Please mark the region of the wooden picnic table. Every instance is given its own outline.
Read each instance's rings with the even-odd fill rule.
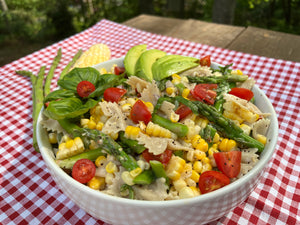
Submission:
[[[263,29],[250,26],[246,27],[227,25],[205,22],[193,19],[185,19],[169,18],[142,14],[124,22],[123,24],[135,28],[149,32],[173,37],[195,42],[214,46],[237,51],[272,58],[300,62],[300,35],[290,34]]]

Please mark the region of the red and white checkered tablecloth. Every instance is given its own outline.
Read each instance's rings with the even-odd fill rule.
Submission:
[[[114,58],[124,56],[131,46],[144,43],[149,47],[164,50],[171,54],[179,54],[197,57],[211,55],[213,61],[224,65],[232,63],[234,68],[241,70],[255,79],[259,87],[264,91],[271,101],[278,116],[279,128],[278,144],[274,155],[262,180],[254,191],[245,202],[225,216],[210,224],[300,224],[300,82],[300,63],[257,56],[234,51],[149,33],[106,20],[102,20],[94,26],[80,33],[13,62],[0,68],[0,122],[0,186],[0,224],[106,224],[103,222],[95,219],[81,209],[66,197],[59,189],[50,175],[40,154],[35,152],[32,146],[32,116],[31,84],[29,79],[16,74],[15,70],[29,70],[36,73],[42,65],[46,65],[48,71],[52,61],[57,52],[58,48],[62,48],[63,56],[52,83],[52,90],[55,86],[58,76],[62,70],[80,48],[84,50],[96,43],[104,43],[109,46]]]

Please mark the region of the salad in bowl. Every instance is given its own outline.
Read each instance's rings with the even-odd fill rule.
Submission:
[[[222,66],[211,62],[209,55],[200,59],[178,55],[169,55],[160,50],[154,49],[147,50],[147,45],[138,45],[131,48],[123,58],[114,60],[91,67],[74,68],[58,81],[59,89],[48,94],[44,100],[45,106],[40,115],[39,123],[40,129],[45,129],[55,162],[68,176],[87,187],[108,195],[128,199],[152,201],[166,201],[192,198],[213,192],[235,183],[255,167],[269,142],[268,134],[271,123],[271,112],[262,111],[256,104],[256,94],[258,90],[253,79],[240,71],[231,69],[231,65]]]

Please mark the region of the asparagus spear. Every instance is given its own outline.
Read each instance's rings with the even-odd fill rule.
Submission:
[[[178,123],[174,123],[167,119],[156,114],[153,114],[152,117],[152,121],[157,124],[171,131],[176,134],[180,137],[183,137],[187,135],[188,131],[188,127],[186,125]]]
[[[33,146],[36,152],[39,152],[39,150],[36,137],[36,131],[37,119],[40,111],[43,105],[43,97],[44,99],[43,90],[43,83],[45,68],[47,67],[43,66],[42,66],[39,71],[37,76],[35,76],[32,72],[28,71],[20,70],[21,71],[16,71],[16,73],[23,76],[30,77],[32,85],[32,105],[33,109],[32,113],[33,125]]]
[[[89,151],[79,154],[66,159],[60,160],[56,160],[56,162],[59,166],[60,167],[66,169],[72,169],[73,166],[77,160],[82,159],[88,159],[92,161],[94,161],[101,155],[105,155],[105,154],[101,148],[100,148]]]
[[[136,160],[125,152],[120,145],[107,135],[97,130],[94,130],[86,128],[82,128],[73,123],[66,119],[63,119],[58,121],[61,126],[70,134],[74,137],[81,137],[85,145],[85,146],[89,146],[91,140],[96,141],[94,142],[98,143],[105,153],[115,156],[117,160],[121,163],[124,168],[130,171],[134,169],[138,168],[138,166]]]
[[[67,74],[70,69],[79,58],[81,56],[82,52],[81,48],[74,56],[72,59],[63,70],[60,75],[60,79],[59,77],[60,80],[64,78],[63,77]]]
[[[58,65],[60,61],[62,55],[61,48],[59,48],[59,49],[56,56],[55,57],[53,61],[47,76],[46,76],[44,88],[44,96],[46,96],[50,93],[51,81],[54,75],[54,72]]]
[[[248,147],[253,148],[257,148],[259,152],[262,152],[264,148],[264,145],[258,141],[243,132],[243,130],[239,127],[231,120],[223,116],[218,110],[211,106],[206,104],[199,101],[195,101],[193,102],[198,108],[200,113],[205,116],[208,120],[214,123],[214,125],[218,131],[222,132],[223,134],[229,138],[233,139],[242,144]]]
[[[225,74],[227,75],[219,76],[205,76],[201,77],[187,76],[189,82],[196,83],[215,83],[217,84],[225,81],[230,82],[242,82],[248,79],[248,76],[246,75],[241,75],[229,74]]]

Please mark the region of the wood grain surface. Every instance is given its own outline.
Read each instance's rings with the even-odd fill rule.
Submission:
[[[125,25],[153,33],[165,35],[186,40],[228,49],[266,57],[300,62],[300,35],[296,35],[279,32],[253,27],[244,27],[225,25],[200,21],[193,19],[186,19],[168,18],[142,14],[122,23]]]

